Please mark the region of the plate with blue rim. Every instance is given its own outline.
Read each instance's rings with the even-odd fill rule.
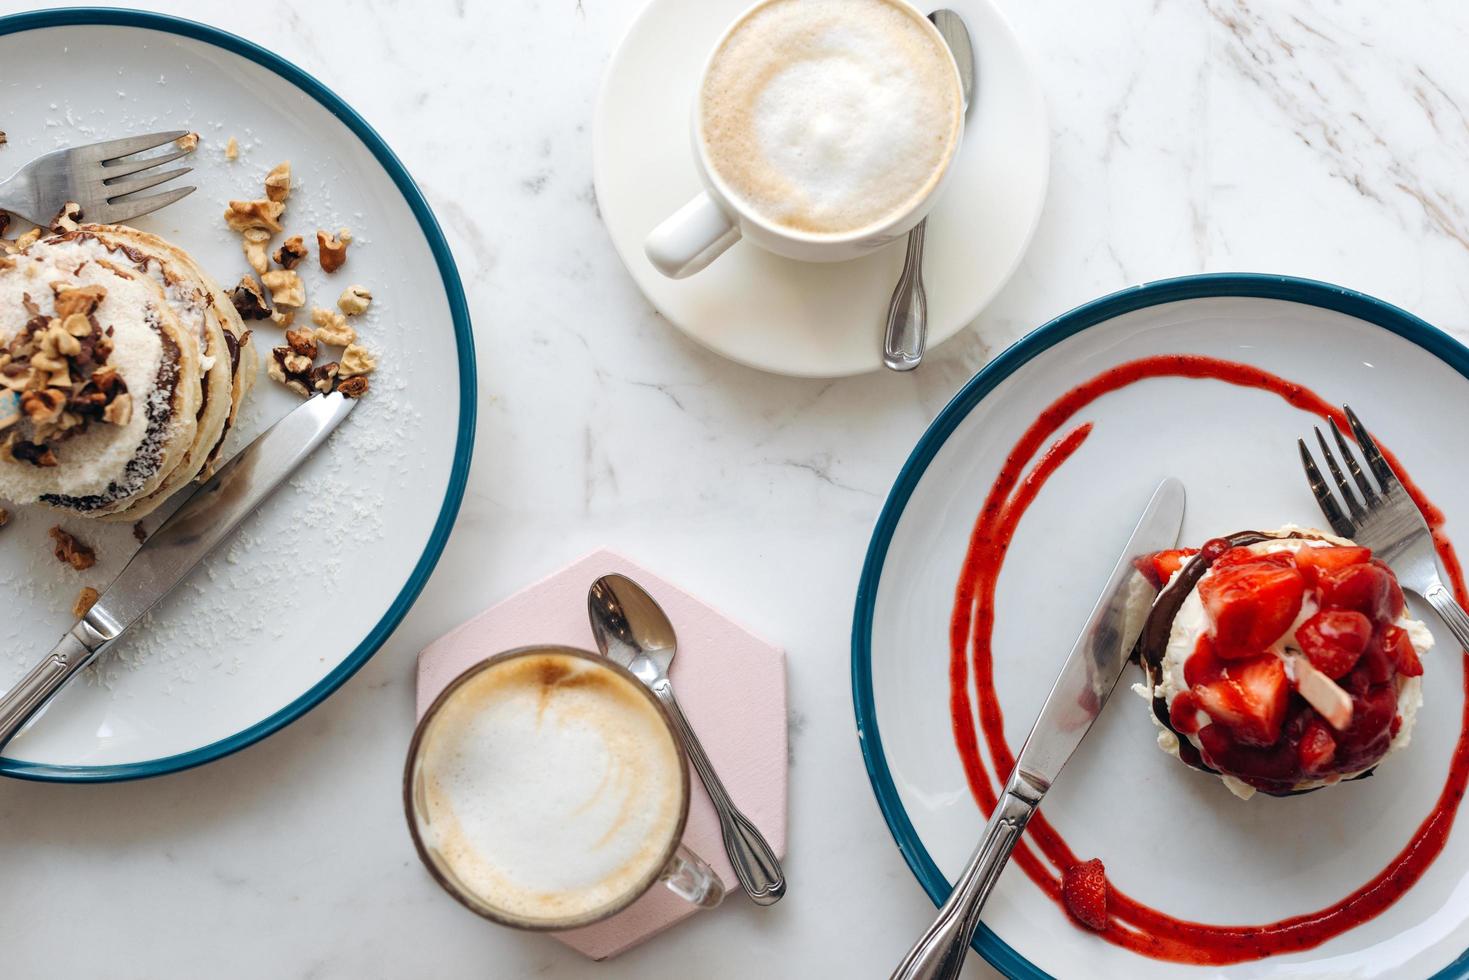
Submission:
[[[1022,432],[1061,394],[1124,362],[1167,354],[1193,354],[1249,364],[1309,387],[1333,404],[1351,403],[1445,515],[1449,539],[1469,533],[1469,492],[1457,446],[1469,422],[1469,350],[1449,335],[1393,305],[1341,287],[1278,275],[1218,274],[1159,281],[1100,298],[1043,325],[988,363],[935,419],[902,468],[877,521],[859,583],[852,636],[852,683],[859,738],[873,790],[895,840],[923,892],[939,904],[967,859],[986,817],[970,790],[951,715],[949,630],[966,550],[986,495]],[[1044,801],[1041,811],[1079,859],[1101,858],[1111,887],[1174,918],[1221,925],[1261,925],[1331,906],[1370,880],[1409,843],[1439,798],[1464,731],[1467,660],[1425,604],[1410,595],[1411,612],[1430,626],[1437,642],[1426,663],[1425,698],[1410,744],[1384,761],[1373,777],[1296,797],[1237,799],[1213,776],[1188,769],[1158,748],[1147,702],[1127,689],[1141,677],[1130,665],[1105,711]],[[1106,394],[1077,411],[1052,438],[1090,422],[1091,431],[1046,481],[1021,519],[1003,565],[993,603],[993,674],[1006,742],[1017,751],[1151,489],[1166,475],[1182,477],[1190,497],[1180,541],[1191,544],[1246,528],[1323,524],[1300,469],[1294,442],[1320,420],[1270,392],[1209,379],[1158,376]],[[1052,895],[1015,864],[1005,870],[987,906],[973,948],[1011,977],[1469,977],[1469,817],[1459,810],[1443,849],[1421,878],[1380,914],[1311,948],[1222,966],[1203,967],[1140,955],[1074,924]],[[987,745],[981,737],[982,777],[997,786]],[[1041,858],[1050,883],[1060,873]]]
[[[191,130],[202,138],[190,161],[195,194],[136,223],[188,250],[227,290],[248,271],[238,238],[222,221],[227,200],[262,197],[264,175],[289,159],[294,183],[283,220],[287,235],[351,229],[346,266],[328,275],[312,255],[300,266],[310,305],[331,309],[348,285],[364,285],[374,296],[369,312],[353,320],[360,340],[379,360],[370,391],[351,418],[241,530],[83,677],[70,684],[4,752],[0,773],[56,781],[104,781],[152,776],[207,763],[252,744],[300,717],[338,688],[384,644],[423,589],[453,526],[467,481],[476,415],[474,350],[467,304],[451,252],[428,204],[397,156],[354,108],[301,68],[240,37],[191,21],[138,11],[80,8],[0,16],[0,94],[8,142],[0,148],[0,174],[7,175],[38,154],[63,146],[162,130]],[[0,591],[7,608],[0,626],[0,688],[16,681],[69,628],[80,588],[105,586],[138,547],[131,528],[64,519],[61,525],[97,549],[98,565],[79,574],[51,556],[46,533],[58,517],[39,508],[12,508],[12,520],[0,533]],[[233,449],[300,401],[263,371],[242,413]],[[281,329],[267,320],[252,323],[263,360],[283,341]]]

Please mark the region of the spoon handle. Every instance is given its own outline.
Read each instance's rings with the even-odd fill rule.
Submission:
[[[926,297],[922,273],[926,223],[925,218],[909,232],[904,265],[890,302],[884,340],[884,363],[890,369],[896,371],[910,371],[917,367],[923,358],[926,341],[927,318]]]
[[[650,686],[667,709],[691,762],[704,784],[717,813],[726,850],[743,888],[755,904],[766,906],[774,904],[784,895],[786,884],[780,864],[772,849],[756,827],[734,804],[677,701],[666,676]]]

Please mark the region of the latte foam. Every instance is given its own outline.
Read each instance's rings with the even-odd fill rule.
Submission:
[[[713,172],[742,203],[774,224],[799,232],[846,235],[879,224],[915,205],[939,181],[956,147],[963,111],[962,97],[952,60],[942,41],[929,31],[917,12],[898,0],[771,0],[748,13],[712,57],[697,107],[705,154]]]
[[[682,818],[686,789],[677,748],[661,715],[636,683],[594,663],[562,653],[548,652],[507,659],[472,676],[442,705],[424,732],[415,772],[414,795],[420,817],[420,836],[436,865],[464,891],[503,917],[539,925],[573,924],[589,919],[641,892],[660,873]]]

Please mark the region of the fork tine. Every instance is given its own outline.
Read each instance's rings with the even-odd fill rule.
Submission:
[[[1355,530],[1352,523],[1343,512],[1327,485],[1315,463],[1303,439],[1298,439],[1298,446],[1301,459],[1311,490],[1321,509],[1335,532],[1343,537],[1350,538]]]
[[[92,220],[110,224],[124,222],[158,210],[187,196],[196,190],[194,185],[167,192],[143,197],[132,196],[117,202],[106,205],[104,214]]]
[[[1328,467],[1354,522],[1359,522],[1365,518],[1366,510],[1358,501],[1356,495],[1344,475],[1332,451],[1319,427],[1313,427],[1319,444]]]
[[[93,160],[104,163],[160,146],[174,141],[188,134],[187,129],[177,131],[159,132],[98,143],[77,148],[77,152],[84,152]]]
[[[1366,505],[1369,509],[1376,505],[1378,497],[1376,491],[1362,469],[1355,452],[1345,438],[1333,418],[1329,423],[1335,440],[1345,459],[1347,467],[1363,495]]]
[[[193,151],[179,150],[175,152],[140,158],[136,157],[107,164],[101,164],[104,175],[104,182],[116,180],[147,169],[164,165],[186,156]]]
[[[1348,406],[1343,406],[1350,426],[1369,467],[1377,478],[1385,493],[1395,488],[1399,482],[1390,466],[1382,455],[1375,442],[1353,410]]]
[[[184,167],[161,173],[149,172],[139,177],[105,185],[109,203],[127,203],[121,199],[129,195],[152,187],[191,172],[192,168]]]

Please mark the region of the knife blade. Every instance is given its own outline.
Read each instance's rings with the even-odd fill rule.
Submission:
[[[1056,680],[1022,748],[1015,767],[973,854],[931,927],[910,950],[892,975],[892,980],[947,980],[958,977],[986,900],[1031,816],[1102,710],[1121,676],[1157,590],[1137,567],[1140,558],[1175,546],[1186,503],[1183,484],[1174,477],[1160,483],[1138,522]]]
[[[0,749],[10,740],[58,690],[183,581],[190,571],[232,533],[310,455],[358,404],[339,393],[315,396],[283,417],[217,470],[146,542],[80,621],[64,635],[58,646],[0,700]]]

